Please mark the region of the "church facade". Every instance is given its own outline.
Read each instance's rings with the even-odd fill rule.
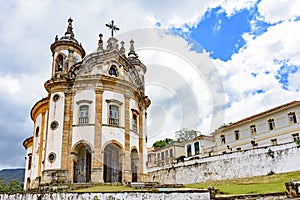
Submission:
[[[147,68],[139,59],[134,49],[134,42],[130,40],[130,49],[128,55],[126,55],[123,41],[118,44],[118,40],[113,37],[113,31],[117,28],[111,23],[112,35],[104,45],[103,34],[99,35],[98,47],[96,52],[86,55],[83,47],[75,38],[72,26],[72,19],[69,19],[67,31],[60,39],[56,36],[54,43],[50,46],[52,53],[52,74],[50,79],[45,82],[44,86],[48,93],[47,97],[42,99],[35,104],[31,111],[31,117],[34,123],[33,135],[25,140],[23,144],[26,150],[26,165],[24,189],[33,189],[45,184],[94,182],[95,183],[116,182],[120,183],[142,181],[147,177],[146,170],[146,123],[147,109],[151,102],[149,98],[145,96],[144,77]]]

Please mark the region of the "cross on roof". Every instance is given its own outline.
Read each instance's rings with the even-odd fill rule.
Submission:
[[[110,24],[106,24],[107,28],[108,26],[110,30],[111,28],[111,36],[113,37],[114,30],[115,31],[119,30],[119,29],[115,24],[114,26],[114,21],[112,20]]]

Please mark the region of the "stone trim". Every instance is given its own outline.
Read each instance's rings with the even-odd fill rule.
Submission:
[[[92,104],[92,101],[88,100],[78,100],[80,101],[76,101],[77,106],[78,105],[83,104]]]
[[[118,100],[114,99],[106,99],[105,101],[109,104],[118,104],[116,105],[121,106],[123,103]]]

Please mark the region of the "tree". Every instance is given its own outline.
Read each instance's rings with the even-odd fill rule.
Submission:
[[[23,184],[18,182],[17,180],[10,180],[8,184],[3,183],[3,181],[0,177],[0,192],[22,192],[23,190]]]
[[[23,184],[18,182],[17,180],[9,180],[11,181],[7,184],[7,188],[9,192],[22,192],[23,190]]]
[[[157,148],[161,148],[166,146],[170,144],[173,140],[174,139],[166,138],[164,140],[160,140],[153,143],[152,147]]]
[[[0,178],[0,192],[7,192],[8,191],[5,184],[3,182],[2,178]]]
[[[199,134],[197,133],[201,134],[200,133],[199,131],[192,130],[192,129],[190,130],[186,128],[184,128],[180,130],[175,132],[176,138],[178,142],[181,142],[193,139],[194,138]]]

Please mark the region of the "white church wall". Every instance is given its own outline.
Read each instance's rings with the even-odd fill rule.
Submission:
[[[43,146],[42,157],[42,161],[45,161],[46,159],[45,151],[47,147],[46,145],[48,144],[46,144],[47,140],[47,130],[48,126],[47,128],[48,116],[48,111],[45,112],[44,123],[43,138]],[[44,170],[45,166],[45,162],[42,162],[41,169],[41,171]]]
[[[61,166],[61,162],[62,140],[64,116],[65,97],[63,92],[56,92],[58,93],[53,93],[50,98],[49,105],[49,114],[48,129],[47,148],[46,150],[45,169],[59,169]],[[48,158],[48,157],[50,153],[55,153],[56,157],[54,161],[55,162],[50,162]],[[51,128],[51,124],[53,121],[57,121],[58,125],[56,129],[52,130]],[[56,94],[60,95],[60,97],[55,103],[53,100],[53,96]]]
[[[288,144],[266,147],[220,155],[198,159],[194,159],[179,163],[169,167],[168,166],[148,168],[148,172],[152,181],[163,183],[170,183],[187,184],[207,181],[212,180],[219,180],[265,175],[271,172],[280,173],[300,170],[300,162],[297,161],[300,159],[300,148],[294,143],[288,143]]]
[[[102,144],[104,144],[112,140],[118,141],[123,147],[124,149],[125,143],[125,130],[122,128],[113,127],[107,126],[102,126]]]
[[[138,134],[132,131],[130,131],[130,147],[134,147],[134,145],[137,149],[138,151],[139,147],[139,139]]]
[[[38,115],[35,122],[35,126],[33,132],[33,140],[32,163],[31,167],[32,171],[31,178],[34,179],[37,177],[38,166],[39,158],[40,139],[40,132],[37,136],[36,134],[36,130],[38,126],[41,132],[42,116],[42,114],[39,115]]]
[[[86,141],[90,144],[93,145],[94,143],[94,137],[95,127],[93,126],[75,126],[77,127],[73,127],[72,136],[72,148],[78,142],[84,140],[82,141]],[[90,147],[93,149],[93,146]]]
[[[24,182],[24,188],[25,188],[27,184],[27,180],[28,178],[32,179],[31,174],[32,174],[32,164],[30,169],[28,169],[30,159],[29,158],[30,153],[32,156],[32,146],[31,146],[27,148],[26,153],[25,169]]]

